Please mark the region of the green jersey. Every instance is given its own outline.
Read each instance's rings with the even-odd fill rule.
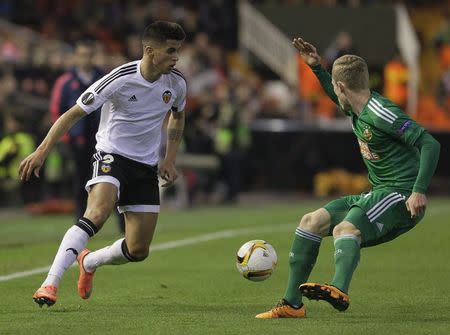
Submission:
[[[420,136],[426,130],[410,118],[394,103],[375,92],[371,92],[371,96],[360,114],[356,114],[351,111],[343,111],[351,118],[353,131],[357,138],[362,156],[368,171],[369,180],[374,189],[388,187],[411,192],[415,184],[420,166],[420,154],[418,148],[413,145]],[[339,105],[339,101],[333,90],[330,74],[319,65],[312,68],[328,95]]]
[[[415,142],[425,130],[401,111],[399,107],[387,99],[372,91],[371,97],[362,111],[359,115],[351,114],[353,131],[357,138],[362,156],[369,173],[369,181],[375,189],[381,187],[389,187],[411,191],[416,181],[420,165],[420,156],[418,148],[414,147]]]

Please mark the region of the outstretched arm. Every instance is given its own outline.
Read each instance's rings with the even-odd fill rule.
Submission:
[[[169,186],[177,179],[178,175],[175,166],[176,154],[180,143],[182,139],[185,121],[185,111],[175,112],[171,111],[168,121],[167,128],[167,141],[166,152],[165,157],[163,161],[159,166],[159,175],[167,182],[161,186],[165,187]]]
[[[330,98],[338,105],[339,105],[338,99],[334,91],[332,83],[331,75],[321,66],[320,61],[321,58],[317,51],[315,46],[303,40],[302,38],[298,37],[299,38],[294,38],[292,43],[294,47],[298,50],[300,55],[307,65],[309,65],[316,76],[320,82],[322,87]]]
[[[39,177],[39,172],[48,154],[58,140],[79,120],[87,114],[82,108],[77,105],[74,105],[56,121],[50,129],[46,137],[45,138],[36,150],[22,161],[19,167],[19,175],[21,180],[28,181],[33,173],[37,177]]]

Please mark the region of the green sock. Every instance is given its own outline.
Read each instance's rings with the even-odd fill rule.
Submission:
[[[335,273],[331,285],[332,285],[338,288],[343,292],[348,293],[350,282],[353,274],[358,264],[360,257],[360,247],[359,242],[356,236],[350,235],[339,237],[334,240],[335,250]]]
[[[294,306],[300,306],[302,303],[302,296],[299,290],[299,285],[305,283],[309,277],[310,274],[316,261],[320,246],[321,238],[319,235],[305,231],[298,227],[296,230],[295,236],[289,257],[289,265],[290,267],[288,284],[283,298],[290,304]]]

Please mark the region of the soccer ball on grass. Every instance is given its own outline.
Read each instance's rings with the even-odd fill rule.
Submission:
[[[263,240],[251,240],[241,246],[237,253],[237,261],[236,265],[238,270],[243,276],[245,278],[252,281],[262,281],[270,277],[276,267],[277,261],[277,255],[275,250],[272,245]]]

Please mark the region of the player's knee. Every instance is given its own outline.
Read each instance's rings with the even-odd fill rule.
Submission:
[[[354,225],[349,222],[344,221],[334,227],[332,233],[334,238],[344,235],[353,235],[359,238],[361,237],[361,233]]]
[[[86,211],[84,216],[88,218],[95,224],[101,226],[108,218],[112,210],[113,209],[106,205],[101,205],[94,208],[88,208]]]
[[[321,227],[320,222],[317,218],[313,213],[306,213],[302,218],[299,224],[299,227],[303,230],[314,233],[319,234],[321,230]]]

